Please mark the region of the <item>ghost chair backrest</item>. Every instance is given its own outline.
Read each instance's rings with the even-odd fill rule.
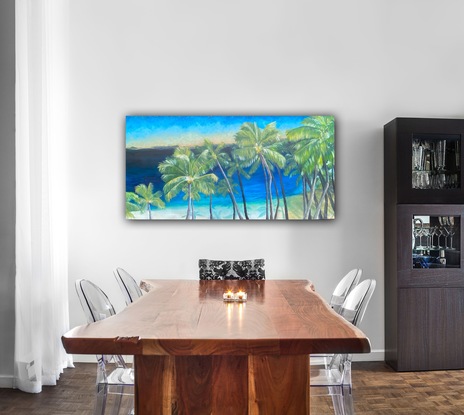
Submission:
[[[131,304],[143,295],[141,290],[139,286],[135,280],[128,272],[121,268],[116,268],[114,271],[114,275],[123,294],[126,304],[127,305]]]
[[[371,299],[376,286],[376,281],[373,279],[366,279],[357,285],[347,296],[341,308],[340,315],[350,322],[357,327],[361,323],[368,305]]]
[[[116,314],[115,309],[104,292],[96,285],[90,281],[85,279],[80,279],[75,281],[75,288],[83,310],[89,323],[99,321]]]
[[[361,278],[362,274],[362,269],[352,269],[342,278],[335,288],[332,294],[330,302],[331,307],[337,312],[339,313],[340,309],[346,298],[353,288],[357,285]]]

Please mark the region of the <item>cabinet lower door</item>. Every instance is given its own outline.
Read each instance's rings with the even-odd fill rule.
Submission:
[[[398,289],[398,331],[397,370],[404,371],[429,370],[459,369],[464,368],[464,288],[448,288],[406,288]]]

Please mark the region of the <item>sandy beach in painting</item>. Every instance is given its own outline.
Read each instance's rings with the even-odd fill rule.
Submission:
[[[151,212],[152,220],[185,220],[187,208],[186,204],[185,206],[172,206],[168,209],[162,209],[154,208]],[[289,214],[289,219],[293,220],[297,220],[301,219],[303,213],[302,208],[302,195],[295,195],[287,198],[287,203]],[[265,220],[265,212],[261,203],[247,203],[248,214],[251,220]],[[219,206],[215,205],[213,214],[215,220],[232,220],[233,210],[228,206]],[[210,220],[209,211],[209,206],[199,205],[195,207],[195,220]],[[148,212],[141,213],[133,211],[134,219],[144,220],[148,220]],[[283,202],[281,199],[277,219],[281,220],[285,220]],[[327,219],[334,219],[334,212],[330,211]],[[235,220],[240,220],[237,216]]]

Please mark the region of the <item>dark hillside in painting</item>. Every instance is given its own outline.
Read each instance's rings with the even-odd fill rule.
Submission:
[[[160,148],[138,149],[126,149],[126,192],[133,192],[136,185],[143,183],[147,185],[151,182],[155,185],[156,188],[160,187],[161,189],[164,184],[161,178],[161,174],[158,169],[158,164],[174,153],[174,147],[158,147]]]

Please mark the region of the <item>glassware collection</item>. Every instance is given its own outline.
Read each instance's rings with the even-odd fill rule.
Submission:
[[[460,188],[460,139],[417,138],[413,138],[412,145],[412,187],[415,189],[445,189]]]
[[[460,225],[460,216],[423,216],[415,215],[412,220],[412,244],[413,268],[422,268],[459,267],[460,261],[459,233]],[[454,238],[457,232],[459,237]]]

